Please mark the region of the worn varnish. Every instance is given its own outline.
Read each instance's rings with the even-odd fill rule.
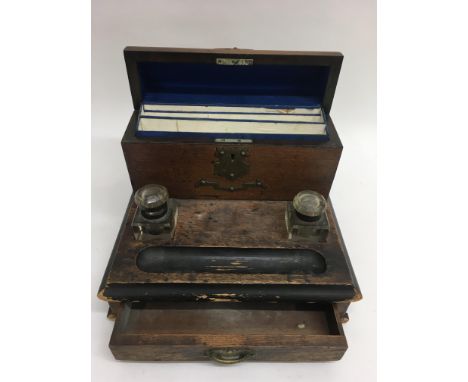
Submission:
[[[213,359],[221,362],[229,355],[228,360],[249,361],[329,361],[341,359],[348,346],[336,310],[332,305],[284,304],[280,305],[252,304],[235,305],[229,304],[196,304],[122,304],[110,342],[110,347],[115,357],[121,360],[148,361],[201,361]]]
[[[315,243],[304,239],[292,241],[288,240],[284,217],[287,202],[262,201],[193,200],[178,200],[178,221],[173,238],[169,240],[156,240],[149,242],[135,241],[131,228],[131,223],[136,207],[131,200],[108,269],[101,286],[101,297],[113,300],[126,300],[132,296],[140,300],[151,299],[244,301],[250,299],[255,300],[334,301],[348,301],[360,298],[359,288],[352,276],[330,204],[327,210],[330,223],[330,233],[326,243]],[[206,272],[155,272],[145,272],[137,267],[138,253],[145,248],[158,245],[163,246],[181,246],[280,249],[293,249],[314,250],[322,256],[326,264],[324,273],[308,273],[300,272],[285,274],[281,271],[273,273]]]
[[[108,318],[116,320],[109,346],[116,359],[136,361],[198,361],[213,360],[225,363],[244,361],[332,361],[340,359],[348,348],[341,323],[348,321],[347,310],[351,302],[361,299],[361,293],[330,200],[326,211],[330,225],[327,242],[319,243],[305,239],[288,240],[285,220],[286,205],[300,190],[311,189],[328,197],[342,151],[342,145],[332,120],[329,115],[343,58],[339,52],[294,52],[217,49],[144,48],[130,47],[124,51],[134,110],[121,142],[133,190],[154,182],[165,186],[178,205],[178,220],[173,237],[142,242],[134,239],[131,224],[136,208],[131,198],[97,295],[109,304]],[[136,138],[135,133],[139,108],[148,88],[139,70],[140,63],[195,64],[215,63],[218,58],[249,59],[256,64],[321,67],[320,73],[328,73],[322,87],[316,82],[308,82],[303,94],[318,95],[327,119],[328,141],[321,142],[299,139],[262,139],[238,142],[220,142],[206,136],[182,137]],[[150,77],[154,91],[159,92],[158,77]],[[297,87],[289,88],[294,96],[301,95]],[[187,85],[179,80],[177,91]],[[230,155],[220,157],[223,150]]]
[[[155,273],[182,273],[186,272],[205,273],[269,274],[294,274],[301,273],[308,274],[312,273],[317,274],[325,273],[326,267],[326,261],[318,252],[308,249],[248,248],[173,246],[148,246],[139,252],[137,259],[137,267],[144,272]]]
[[[131,182],[134,190],[148,184],[155,183],[164,185],[172,197],[185,199],[194,198],[244,200],[248,199],[261,200],[291,200],[297,192],[307,189],[315,190],[328,197],[342,151],[342,145],[330,117],[328,126],[330,141],[311,144],[300,142],[279,143],[223,144],[210,141],[203,142],[166,140],[151,138],[139,138],[135,136],[138,112],[135,110],[122,141],[122,146]],[[248,173],[234,180],[227,179],[214,173],[215,151],[223,147],[235,147],[246,148],[247,154],[246,161],[249,165]],[[245,189],[232,191],[226,190],[230,187],[240,187],[244,184],[252,184],[257,181],[261,182],[261,186],[250,186]],[[223,190],[218,190],[209,185],[200,185],[201,180],[216,181]]]

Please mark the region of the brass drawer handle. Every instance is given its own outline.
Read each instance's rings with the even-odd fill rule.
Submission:
[[[253,356],[255,354],[251,351],[246,349],[210,349],[208,352],[208,356],[213,360],[220,363],[227,364],[232,364],[240,362],[244,360]]]

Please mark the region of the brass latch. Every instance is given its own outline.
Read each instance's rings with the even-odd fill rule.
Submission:
[[[214,169],[214,174],[228,179],[233,180],[248,174],[250,166],[247,161],[248,151],[245,147],[231,146],[224,146],[222,147],[217,147],[215,152]]]
[[[215,158],[213,162],[213,174],[227,179],[230,181],[243,177],[249,173],[250,165],[247,160],[249,153],[247,148],[243,146],[220,146],[215,149]],[[207,178],[201,178],[195,185],[196,187],[207,186],[214,188],[215,190],[228,191],[236,191],[245,190],[251,188],[265,188],[265,186],[261,180],[257,179],[239,184],[232,184],[228,182],[224,184],[220,184],[217,180],[211,180]]]

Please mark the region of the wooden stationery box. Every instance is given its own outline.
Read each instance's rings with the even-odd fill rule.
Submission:
[[[343,58],[340,53],[263,51],[228,49],[213,50],[129,47],[124,52],[134,109],[121,143],[133,191],[97,295],[109,304],[108,315],[115,323],[109,346],[116,359],[139,361],[193,361],[212,360],[224,363],[244,361],[328,361],[340,359],[348,347],[341,323],[348,321],[347,310],[350,303],[361,299],[361,293],[328,196],[341,154],[342,145],[329,114]],[[319,223],[326,222],[326,235],[313,239],[309,234],[316,229],[316,219],[302,221],[314,225],[313,230],[303,229],[297,219],[290,223],[292,198],[302,190],[311,190],[323,194]],[[161,216],[169,229],[158,226],[143,237],[142,209],[134,202],[137,189],[150,184],[161,190],[164,200]],[[291,228],[308,234],[292,236]]]
[[[122,140],[122,146],[134,191],[146,184],[156,183],[165,185],[173,197],[180,198],[290,200],[299,190],[312,189],[328,197],[342,151],[342,145],[329,114],[343,58],[340,53],[283,52],[230,49],[226,50],[216,49],[212,50],[128,47],[124,51],[134,108],[132,116]],[[189,123],[188,131],[139,131],[142,121],[169,123]],[[295,115],[296,110],[315,110],[323,119],[323,123],[286,121],[281,134],[264,132],[282,125],[275,118],[301,119],[309,117],[300,113]],[[238,126],[241,132],[226,133],[226,122]],[[324,126],[321,134],[307,134],[318,126]],[[241,107],[242,112],[232,115],[232,106]],[[296,128],[301,129],[302,134],[294,134]],[[267,127],[260,123],[259,118],[267,122]],[[160,110],[159,114],[145,109]],[[222,124],[218,131],[213,125]],[[207,132],[193,133],[200,130]]]

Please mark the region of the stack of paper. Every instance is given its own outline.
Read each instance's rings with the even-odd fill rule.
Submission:
[[[231,134],[313,135],[326,135],[326,122],[322,108],[303,108],[285,109],[258,107],[252,107],[177,105],[143,104],[140,111],[138,130],[144,132],[165,132]]]

